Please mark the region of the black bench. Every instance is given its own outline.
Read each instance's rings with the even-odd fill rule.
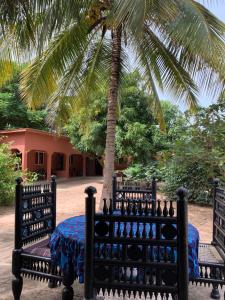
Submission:
[[[95,295],[101,293],[107,293],[132,296],[130,294],[148,297],[147,296],[166,299],[171,295],[173,299],[188,300],[188,260],[187,237],[187,203],[185,199],[186,192],[184,188],[179,189],[177,193],[179,200],[176,205],[171,201],[157,201],[157,210],[152,203],[146,201],[139,204],[123,201],[118,212],[113,211],[113,200],[107,207],[107,200],[104,201],[103,213],[96,213],[94,192],[95,194],[97,189],[90,187],[85,190],[88,195],[86,199],[86,236],[85,265],[85,299],[95,299]],[[135,222],[137,228],[134,233],[131,229]],[[122,226],[121,230],[117,229]]]
[[[213,238],[211,244],[200,243],[199,248],[199,267],[200,277],[193,281],[196,283],[212,285],[213,287],[211,294],[211,298],[216,299],[220,299],[220,293],[218,287],[221,286],[221,289],[225,284],[225,190],[219,187],[219,180],[215,179],[214,181],[213,196]],[[224,298],[225,300],[225,293]]]
[[[152,182],[144,184],[134,182],[130,181],[118,181],[116,175],[114,175],[113,178],[113,185],[112,183],[113,189],[112,188],[113,209],[116,209],[114,210],[120,209],[122,201],[124,202],[128,202],[129,201],[133,203],[135,202],[138,203],[144,202],[147,200],[148,202],[155,201],[156,201],[157,194],[157,185],[156,180],[157,179],[153,178]]]
[[[71,270],[62,274],[60,268],[52,264],[50,254],[49,241],[49,237],[56,227],[56,185],[55,176],[52,176],[51,184],[22,186],[22,178],[17,178],[15,206],[15,244],[12,256],[12,271],[14,278],[12,281],[12,289],[15,300],[19,300],[22,291],[23,283],[23,277],[29,278],[35,280],[42,280],[48,282],[50,287],[54,287],[61,283],[65,285],[62,294],[62,299],[73,299],[73,291],[70,286],[73,281],[73,276],[68,276]]]

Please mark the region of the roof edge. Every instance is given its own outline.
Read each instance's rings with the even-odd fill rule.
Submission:
[[[28,132],[29,133],[33,133],[45,135],[51,136],[55,137],[68,139],[68,137],[62,135],[58,135],[58,134],[45,131],[31,128],[19,128],[15,129],[1,130],[0,131],[0,135],[6,134],[5,135],[9,134],[18,133],[24,132],[24,133]]]

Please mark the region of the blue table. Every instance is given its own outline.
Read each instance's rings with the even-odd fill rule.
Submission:
[[[82,283],[84,282],[84,256],[85,234],[85,216],[77,216],[65,220],[58,225],[55,230],[51,236],[50,240],[50,244],[51,256],[52,260],[55,264],[60,266],[63,271],[65,269],[69,261],[71,261],[73,265],[75,274],[79,278],[79,282]],[[189,262],[189,278],[192,279],[199,277],[198,252],[199,236],[198,231],[193,225],[189,224],[188,227],[188,240]]]

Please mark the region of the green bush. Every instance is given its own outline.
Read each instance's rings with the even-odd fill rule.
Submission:
[[[202,204],[212,204],[212,185],[210,182],[214,178],[219,178],[223,186],[225,181],[225,158],[224,154],[225,144],[225,101],[220,103],[212,105],[207,108],[200,108],[198,112],[194,115],[187,115],[187,122],[186,127],[182,130],[177,130],[184,128],[178,126],[176,132],[183,132],[175,139],[171,139],[169,146],[159,151],[155,157],[158,160],[149,162],[149,164],[132,164],[125,172],[128,179],[150,181],[153,176],[164,182],[162,190],[168,198],[172,199],[176,198],[176,191],[181,185],[189,190],[188,197],[189,201]],[[157,143],[163,140],[163,135],[158,134]]]
[[[30,183],[36,180],[36,174],[28,172],[22,172],[21,170],[17,170],[18,166],[20,163],[20,159],[14,154],[12,154],[7,144],[0,144],[0,206],[8,205],[12,204],[14,200],[15,188],[15,179],[18,177],[22,177],[26,180],[24,181]]]
[[[208,173],[208,169],[200,162],[196,162],[188,164],[184,162],[183,164],[179,164],[172,162],[166,169],[165,175],[164,179],[165,183],[163,190],[163,192],[167,195],[169,199],[176,199],[176,190],[181,186],[182,186],[188,189],[188,197],[189,201],[201,204],[212,204],[212,185],[209,181]]]
[[[168,197],[174,197],[176,190],[179,186],[185,186],[189,191],[189,200],[193,202],[208,204],[212,202],[212,186],[209,182],[214,178],[219,178],[223,185],[224,184],[225,164],[225,158],[224,154],[225,144],[225,102],[220,102],[205,108],[201,108],[196,115],[187,116],[190,124],[184,132],[183,137],[176,141],[170,151],[170,156],[165,165],[165,188],[164,190]]]
[[[151,181],[153,177],[156,177],[160,182],[164,177],[164,169],[158,167],[158,163],[155,161],[151,161],[149,165],[137,164],[133,164],[128,167],[124,172],[124,173],[127,177],[128,180],[141,181]]]

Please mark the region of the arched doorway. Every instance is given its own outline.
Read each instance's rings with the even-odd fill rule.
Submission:
[[[97,159],[88,157],[86,159],[86,175],[89,176],[102,176],[103,174],[103,169],[101,165]]]
[[[66,155],[63,153],[55,152],[52,154],[51,163],[51,173],[52,175],[56,175],[58,177],[66,177]]]
[[[72,154],[74,155],[70,155],[69,164],[69,176],[72,177],[78,177],[83,176],[83,156],[78,154]]]

